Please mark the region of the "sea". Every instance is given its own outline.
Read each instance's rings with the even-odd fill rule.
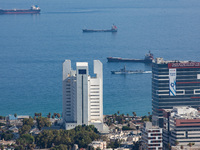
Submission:
[[[151,71],[151,65],[147,65],[142,63],[107,63],[107,57],[117,57],[143,59],[145,54],[151,51],[155,57],[162,57],[166,60],[185,60],[200,61],[200,0],[16,0],[0,0],[0,9],[27,9],[34,5],[38,5],[41,9],[41,14],[26,14],[0,15],[0,115],[7,116],[8,114],[27,115],[33,116],[35,112],[41,112],[44,117],[49,113],[62,113],[62,64],[66,58],[71,60],[73,69],[75,69],[75,62],[89,62],[89,70],[91,75],[93,75],[93,60],[100,60],[103,64],[103,114],[113,114],[117,112],[132,115],[132,111],[139,115],[148,115],[148,112],[152,112],[151,83],[151,74],[143,74],[115,75],[111,74],[111,70],[119,70],[125,66],[129,70],[142,70]],[[118,33],[83,33],[81,29],[110,29],[114,23],[118,28]]]

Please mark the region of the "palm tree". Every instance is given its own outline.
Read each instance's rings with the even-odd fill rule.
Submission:
[[[120,114],[120,111],[117,111],[118,115]]]
[[[52,114],[56,117],[57,115],[57,113]]]
[[[16,120],[17,114],[16,113],[14,114],[15,120],[15,126],[16,124]]]
[[[169,142],[168,145],[168,149],[171,150],[171,146]]]
[[[114,116],[116,117],[117,115],[115,112]]]
[[[182,150],[184,148],[182,144],[180,147]]]
[[[134,112],[132,112],[134,117],[136,117],[136,113]]]
[[[179,141],[175,141],[175,142],[176,147],[179,143]]]
[[[189,143],[188,146],[191,147],[196,143]]]
[[[50,118],[51,117],[51,113],[49,111],[48,118]]]
[[[57,117],[60,118],[62,116],[58,113],[57,112]]]
[[[35,118],[37,115],[38,117],[38,113],[34,113]]]
[[[138,135],[139,125],[136,126],[137,131],[137,135]]]

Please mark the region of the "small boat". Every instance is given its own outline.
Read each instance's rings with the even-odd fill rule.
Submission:
[[[153,59],[154,61],[153,54],[149,51],[150,52],[146,54],[144,59],[132,59],[128,58],[114,57],[107,57],[108,62],[135,62],[148,63],[152,63]]]
[[[41,10],[40,9],[37,5],[33,5],[30,9],[0,9],[0,14],[35,14],[40,13]]]
[[[112,29],[82,29],[83,32],[117,32],[117,28],[114,24],[111,28]]]
[[[126,66],[123,67],[125,68],[118,70],[120,71],[111,71],[112,74],[135,74],[148,73],[152,73],[152,71],[136,70],[132,71],[134,70],[126,70]]]

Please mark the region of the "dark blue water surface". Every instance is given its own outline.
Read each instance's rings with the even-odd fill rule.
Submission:
[[[77,61],[84,61],[89,62],[91,74],[93,70],[93,60],[98,59],[103,63],[104,79],[104,114],[112,114],[118,111],[125,114],[135,112],[139,115],[144,115],[151,111],[151,74],[112,75],[110,70],[118,70],[125,65],[130,70],[151,70],[151,66],[138,63],[107,63],[106,57],[111,56],[117,56],[129,58],[143,58],[145,53],[150,50],[154,53],[155,57],[163,57],[167,60],[187,60],[200,61],[200,5],[200,0],[83,0],[5,0],[0,0],[0,7],[4,9],[19,8],[28,8],[33,4],[38,4],[42,10],[40,15],[0,15],[0,115],[16,114],[32,115],[36,112],[40,112],[45,116],[47,113],[62,112],[62,64],[65,59],[71,59],[74,68]],[[109,29],[114,22],[117,26],[119,31],[115,34],[109,33],[82,33],[82,28],[99,29]]]

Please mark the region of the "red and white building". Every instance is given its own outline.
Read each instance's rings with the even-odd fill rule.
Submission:
[[[156,58],[152,65],[152,119],[153,125],[159,125],[161,128],[163,124],[163,109],[173,109],[173,107],[180,106],[190,106],[194,108],[198,108],[200,105],[200,62],[184,61],[166,61],[162,58]]]
[[[168,147],[168,145],[174,146],[177,145],[181,145],[185,146],[189,144],[189,143],[193,143],[200,146],[200,115],[197,109],[189,107],[183,106],[185,107],[174,107],[173,109],[169,110],[170,109],[163,110],[164,117],[163,132],[163,142],[164,146]]]
[[[142,149],[145,150],[162,150],[163,145],[162,142],[162,128],[160,128],[157,126],[152,126],[152,123],[150,122],[145,122],[143,128],[141,129],[142,137]]]

